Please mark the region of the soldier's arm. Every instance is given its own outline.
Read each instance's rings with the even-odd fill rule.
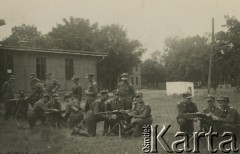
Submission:
[[[198,112],[198,109],[196,104],[194,102],[194,112]]]
[[[214,118],[215,120],[224,122],[229,123],[235,123],[238,116],[239,116],[237,112],[238,111],[233,110],[229,112],[225,118],[216,117]]]
[[[78,86],[78,97],[79,101],[81,101],[82,95],[82,87],[80,86]]]
[[[142,114],[138,115],[133,114],[133,117],[136,118],[148,118],[149,117],[151,113],[151,109],[149,105],[146,105]]]
[[[130,90],[132,97],[133,100],[135,96],[135,90],[132,84],[130,86]]]
[[[93,84],[92,87],[92,91],[88,91],[88,95],[97,95],[98,91],[97,86],[97,84]]]
[[[38,92],[40,87],[38,85],[28,97],[29,98],[31,98],[35,96]]]
[[[39,106],[44,112],[52,112],[56,111],[56,109],[52,109],[47,107],[46,105],[42,104]]]
[[[56,91],[62,86],[57,82],[58,81],[54,79],[54,85],[55,85],[53,90]]]

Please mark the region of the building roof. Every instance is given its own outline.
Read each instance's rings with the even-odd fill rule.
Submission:
[[[44,49],[26,48],[16,47],[4,46],[0,46],[0,51],[3,50],[13,51],[17,51],[22,52],[20,51],[33,52],[48,53],[63,54],[78,55],[89,56],[100,57],[104,57],[108,55],[106,53],[96,52],[83,51],[69,50],[53,49]]]

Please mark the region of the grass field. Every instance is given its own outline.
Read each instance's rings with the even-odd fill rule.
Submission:
[[[92,138],[77,136],[70,136],[70,130],[66,129],[58,129],[50,128],[39,125],[33,130],[25,129],[20,129],[18,128],[14,119],[10,119],[9,121],[3,121],[3,118],[1,114],[0,119],[0,153],[17,152],[22,153],[30,152],[28,153],[52,154],[110,154],[114,153],[119,154],[136,154],[143,153],[142,150],[143,138],[120,138],[111,136],[111,137],[102,137],[103,124],[101,123],[98,124],[97,137]],[[173,140],[175,134],[178,130],[178,126],[176,122],[177,111],[176,110],[176,105],[179,100],[178,96],[166,96],[166,92],[162,90],[141,90],[144,94],[144,99],[146,103],[150,104],[154,121],[153,125],[159,125],[160,129],[164,123],[166,125],[170,124],[172,125],[167,135],[166,136],[167,140]],[[240,94],[236,93],[231,89],[227,90],[219,91],[214,95],[218,95],[222,94],[230,96],[231,105],[237,109],[240,107],[239,102],[240,98]],[[196,90],[193,100],[197,104],[199,111],[202,111],[205,106],[206,108],[206,103],[204,102],[204,98],[207,94],[207,90]],[[206,148],[202,148],[200,153],[209,153]],[[159,153],[166,153],[159,146]],[[197,123],[196,128],[197,130]]]

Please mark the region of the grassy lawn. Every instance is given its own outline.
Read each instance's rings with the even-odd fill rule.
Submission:
[[[15,152],[43,153],[56,154],[98,154],[109,154],[113,153],[124,154],[135,154],[142,153],[143,138],[130,138],[106,137],[102,136],[103,127],[103,123],[99,123],[97,128],[98,136],[94,138],[91,138],[79,136],[70,136],[70,130],[66,129],[58,129],[50,128],[39,125],[33,130],[25,129],[20,129],[18,128],[14,119],[10,119],[9,121],[3,121],[2,115],[0,115],[0,153]],[[175,134],[178,130],[178,126],[176,122],[176,118],[177,114],[176,105],[180,98],[176,96],[166,96],[166,92],[162,90],[141,90],[144,94],[144,99],[146,103],[150,104],[154,121],[153,125],[159,125],[159,130],[163,124],[167,125],[169,124],[172,126],[166,136],[167,140],[173,140]],[[215,95],[217,96],[221,94],[230,96],[231,105],[238,110],[239,106],[240,95],[234,92],[230,89],[228,90],[218,91]],[[204,98],[207,94],[207,90],[196,90],[193,100],[197,104],[199,111],[202,111],[205,106],[206,108],[206,102],[204,102]],[[201,148],[201,153],[209,153],[206,148]],[[166,153],[159,146],[159,153]],[[196,130],[198,127],[198,123],[196,123]]]

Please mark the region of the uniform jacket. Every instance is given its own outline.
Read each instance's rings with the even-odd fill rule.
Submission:
[[[2,101],[5,102],[9,102],[11,98],[12,100],[14,97],[14,86],[10,84],[9,85],[9,81],[6,81],[2,86]]]
[[[78,99],[78,101],[81,101],[82,95],[82,87],[80,85],[76,84],[74,84],[72,88],[72,93],[74,98]]]
[[[93,81],[92,83],[91,81],[87,89],[88,93],[87,95],[87,99],[91,100],[95,100],[98,93],[97,83]]]
[[[135,90],[132,84],[128,82],[127,82],[122,81],[118,83],[118,87],[117,85],[119,91],[125,94],[127,98],[132,99],[134,98],[135,94]]]

